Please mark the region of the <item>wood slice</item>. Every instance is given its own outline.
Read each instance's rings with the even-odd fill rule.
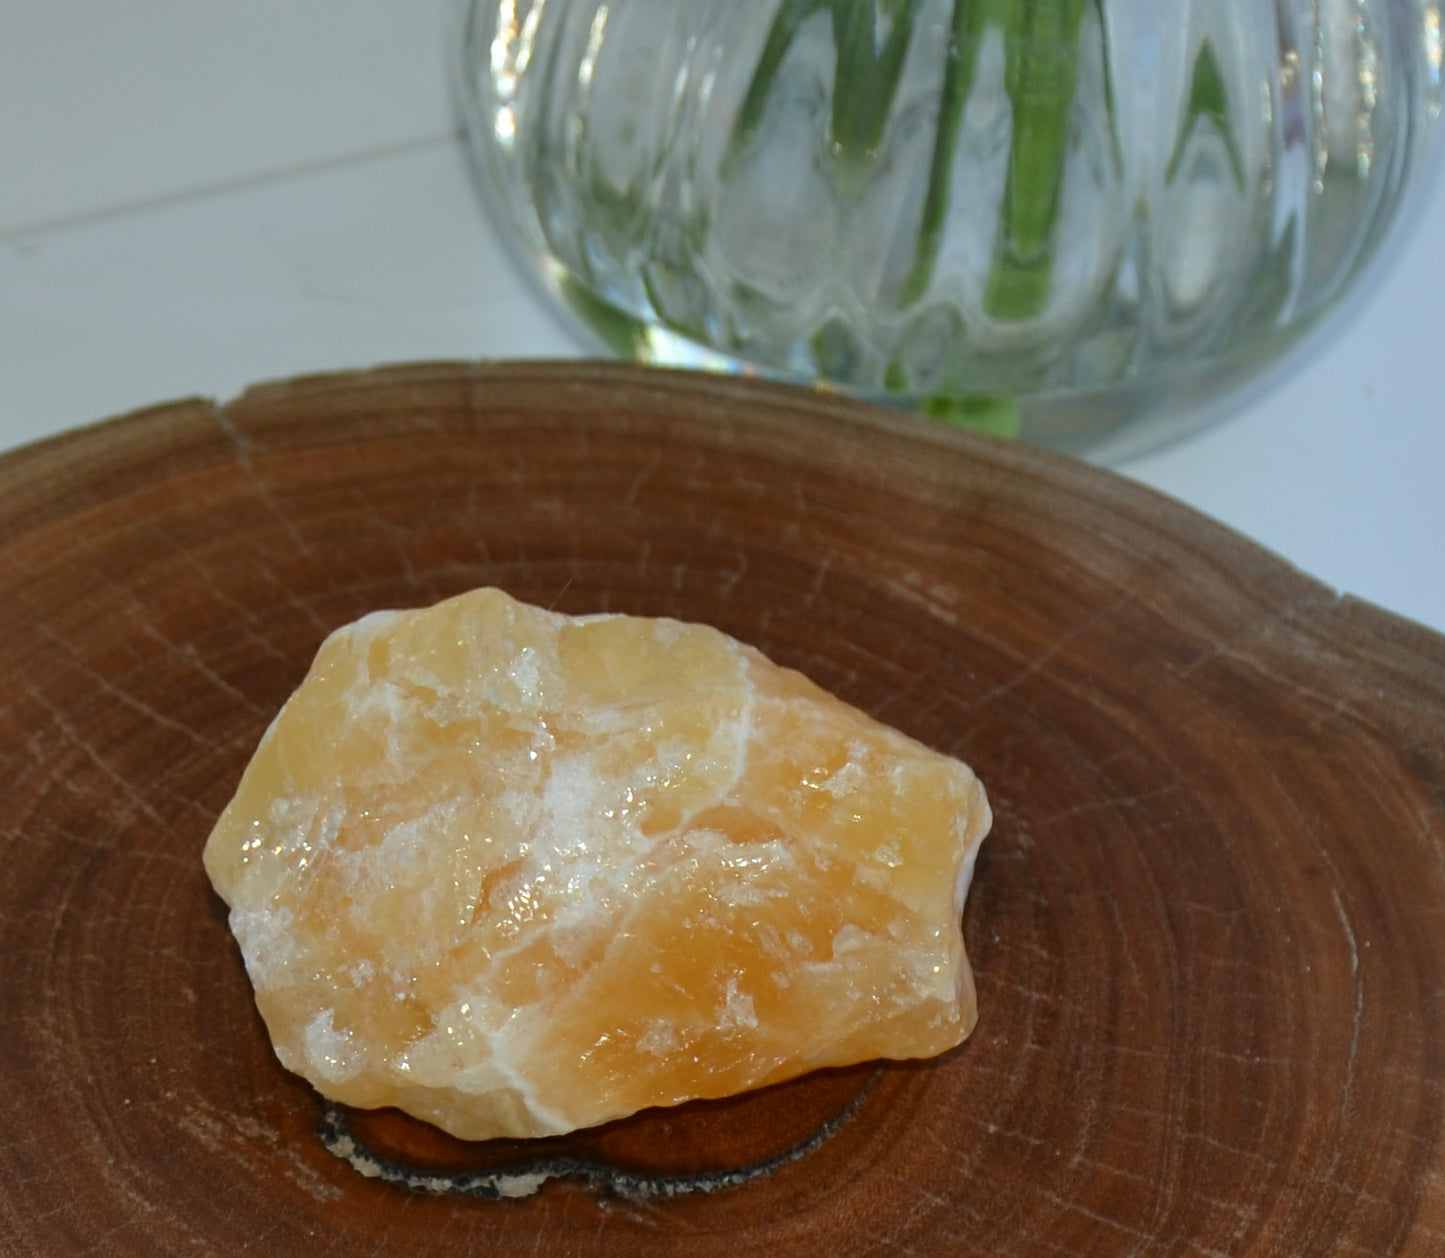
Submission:
[[[1238,536],[1115,475],[1026,448],[967,436],[820,394],[612,365],[418,366],[263,386],[226,407],[186,401],[100,425],[0,458],[0,948],[0,1252],[21,1255],[440,1254],[692,1255],[1423,1255],[1445,1253],[1445,639],[1324,588]],[[978,979],[981,1023],[965,1046],[936,1061],[823,1074],[749,1097],[647,1114],[557,1143],[465,1146],[394,1114],[332,1114],[275,1060],[199,853],[257,740],[329,630],[374,608],[424,604],[483,583],[561,610],[663,614],[712,623],[980,772],[997,812],[963,923]],[[364,1176],[323,1144],[322,1121],[338,1122],[393,1179]],[[530,1197],[487,1196],[508,1175],[553,1175]]]

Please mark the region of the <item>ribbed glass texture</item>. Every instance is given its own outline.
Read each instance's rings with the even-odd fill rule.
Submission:
[[[834,385],[1047,444],[1116,455],[1138,449],[1205,419],[1337,303],[1376,252],[1429,154],[1440,97],[1439,0],[472,0],[465,6],[456,51],[458,93],[485,183],[522,250],[550,286],[615,352],[644,361],[748,370]]]

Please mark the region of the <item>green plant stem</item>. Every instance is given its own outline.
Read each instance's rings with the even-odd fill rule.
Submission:
[[[872,4],[846,0],[833,0],[833,19],[836,53],[834,87],[830,129],[835,158],[848,178],[850,195],[862,185],[880,149],[883,132],[893,107],[920,0],[897,0],[892,4],[880,3],[881,15]],[[889,19],[888,33],[880,45],[878,41],[878,17]]]
[[[834,88],[829,136],[831,157],[842,177],[845,195],[856,195],[877,155],[883,132],[895,99],[921,0],[783,0],[775,15],[730,135],[722,169],[724,180],[732,173],[742,152],[757,135],[779,71],[802,25],[820,11],[830,13],[835,55]],[[882,26],[888,31],[880,44],[878,36]]]
[[[1005,82],[1013,113],[1010,164],[984,305],[994,318],[1015,321],[1037,316],[1046,305],[1052,270],[1054,228],[1057,222],[1068,141],[1069,115],[1076,85],[1079,32],[1087,0],[1007,0],[1004,26]]]
[[[951,197],[953,167],[964,108],[973,85],[979,46],[989,17],[989,5],[962,0],[955,0],[928,181],[924,197],[914,261],[901,292],[902,305],[911,305],[923,295],[934,277]]]
[[[1189,141],[1203,123],[1211,123],[1224,144],[1236,185],[1242,192],[1245,181],[1243,163],[1229,113],[1228,96],[1223,76],[1211,40],[1204,39],[1193,66],[1189,97],[1174,149],[1165,172],[1165,183],[1172,183],[1176,178]]]
[[[1018,321],[1038,316],[1047,302],[1069,136],[1069,118],[1077,81],[1079,39],[1084,13],[1092,5],[1103,25],[1102,0],[955,0],[928,183],[923,201],[914,260],[902,287],[901,302],[911,305],[925,294],[935,274],[950,205],[958,140],[985,34],[997,28],[1003,43],[1005,87],[1012,113],[1009,166],[985,294],[985,310],[999,320]],[[722,173],[726,180],[743,150],[758,134],[779,70],[803,23],[825,10],[831,17],[835,49],[835,76],[830,132],[831,149],[845,197],[860,193],[878,155],[920,9],[922,0],[783,0],[775,16],[731,133]]]
[[[721,169],[721,177],[725,182],[734,171],[738,158],[758,133],[779,69],[793,43],[802,24],[815,13],[831,4],[833,0],[784,0],[776,13],[731,130]]]

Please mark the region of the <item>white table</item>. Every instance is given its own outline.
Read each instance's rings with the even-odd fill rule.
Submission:
[[[190,0],[20,0],[0,5],[0,450],[117,413],[186,394],[231,397],[252,381],[408,359],[569,356],[585,350],[505,252],[484,214],[459,142],[442,72],[448,0]],[[1439,387],[1445,354],[1445,288],[1439,260],[1445,236],[1445,181],[1439,180],[1387,268],[1284,381],[1245,401],[1224,422],[1118,469],[1234,526],[1334,586],[1445,631],[1445,408]]]

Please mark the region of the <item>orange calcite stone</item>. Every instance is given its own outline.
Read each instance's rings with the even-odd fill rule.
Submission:
[[[223,899],[279,1059],[332,1099],[358,1107],[396,1106],[465,1139],[555,1134],[686,1099],[728,1095],[824,1067],[877,1058],[928,1058],[961,1042],[977,1017],[960,919],[976,853],[991,822],[983,788],[968,768],[880,724],[708,626],[620,616],[563,617],[485,588],[419,611],[376,613],[334,633],[264,738],[204,849],[207,872]]]

